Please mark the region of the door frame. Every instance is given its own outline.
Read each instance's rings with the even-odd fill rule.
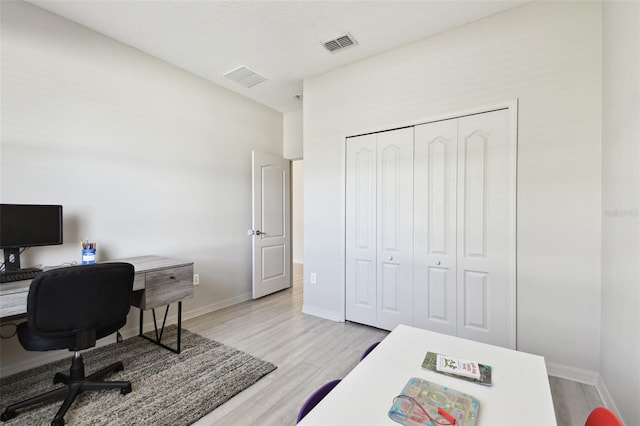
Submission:
[[[391,125],[375,129],[358,129],[343,135],[342,164],[342,230],[342,274],[343,278],[341,296],[341,303],[342,311],[339,320],[345,323],[346,319],[346,186],[346,162],[347,142],[348,138],[387,131],[473,115],[481,114],[499,110],[508,110],[509,114],[508,148],[509,166],[508,171],[511,183],[508,196],[510,200],[508,215],[510,219],[510,227],[509,250],[507,266],[507,275],[509,279],[508,299],[509,303],[507,310],[510,319],[509,328],[509,347],[517,350],[517,170],[518,98],[510,100],[482,105],[458,111],[429,116],[425,118]]]

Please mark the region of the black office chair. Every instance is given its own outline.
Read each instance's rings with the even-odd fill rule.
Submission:
[[[69,375],[55,373],[53,384],[61,383],[65,386],[11,405],[1,415],[1,420],[6,421],[16,416],[17,410],[52,399],[65,398],[53,420],[52,426],[65,425],[64,417],[78,395],[86,390],[119,389],[123,395],[132,391],[131,383],[126,381],[108,382],[100,380],[108,374],[124,369],[122,362],[117,362],[85,377],[83,357],[79,351],[95,346],[96,340],[112,334],[125,325],[129,308],[135,268],[129,263],[105,263],[61,268],[40,273],[31,283],[27,303],[27,321],[19,325],[17,331],[20,342],[25,349],[31,351],[44,351],[66,349],[74,352]]]

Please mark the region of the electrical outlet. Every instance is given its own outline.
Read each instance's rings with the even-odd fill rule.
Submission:
[[[312,284],[316,284],[317,280],[316,273],[310,273],[310,283]]]
[[[199,274],[194,274],[193,277],[193,284],[195,285],[199,285]]]

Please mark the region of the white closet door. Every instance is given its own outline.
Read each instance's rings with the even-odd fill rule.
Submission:
[[[377,268],[376,263],[377,247],[376,227],[377,229],[376,170],[377,165],[376,134],[348,138],[346,145],[346,293],[346,319],[360,323],[377,326]]]
[[[451,335],[457,334],[456,299],[456,181],[457,159],[457,119],[443,121],[416,126],[415,131],[415,139],[414,226],[414,326]]]
[[[391,330],[399,324],[408,324],[496,345],[515,348],[515,139],[511,134],[511,112],[506,109],[397,130],[350,138],[347,142],[346,201],[346,319]]]
[[[509,140],[509,114],[507,109],[493,112],[458,118],[458,189],[457,216],[458,224],[457,247],[458,252],[457,267],[458,294],[457,298],[458,336],[487,343],[508,347],[515,347],[514,331],[515,323],[514,307],[515,275],[514,269],[515,215],[515,147]]]
[[[390,330],[401,324],[413,325],[413,273],[412,269],[413,249],[413,146],[414,131],[412,127],[377,134],[377,156],[378,160],[377,181],[377,206],[378,218],[377,222],[378,282],[378,327]]]

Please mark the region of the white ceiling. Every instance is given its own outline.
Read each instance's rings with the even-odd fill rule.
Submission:
[[[301,101],[293,98],[294,94],[302,94],[302,79],[326,72],[520,5],[528,0],[364,1],[313,1],[309,0],[259,1],[170,0],[166,1],[115,0],[69,0],[63,1],[29,0],[29,2],[147,53],[281,112],[287,112],[301,108]],[[248,89],[222,75],[241,64],[266,77],[266,81]],[[323,43],[349,32],[359,45],[331,53],[324,48]]]

